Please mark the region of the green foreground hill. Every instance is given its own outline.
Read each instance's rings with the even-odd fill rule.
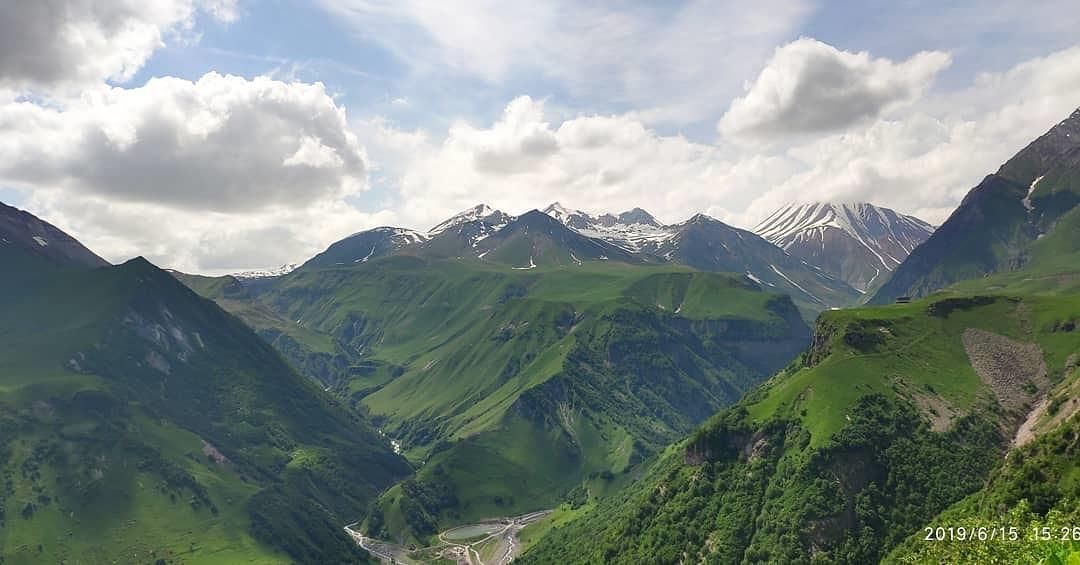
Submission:
[[[0,563],[80,562],[213,563],[363,562],[368,558],[342,531],[343,525],[362,516],[373,496],[410,472],[409,467],[370,426],[289,367],[273,349],[239,321],[144,260],[93,268],[32,252],[5,237],[0,262],[11,269],[0,285]]]
[[[545,536],[522,559],[529,563],[822,562],[875,563],[951,505],[981,490],[990,476],[1005,494],[982,497],[996,511],[1021,498],[1031,499],[1040,521],[1050,506],[1076,495],[1075,460],[1045,456],[1027,465],[997,471],[1008,445],[1064,433],[1052,445],[1069,444],[1075,432],[1053,432],[1077,410],[1075,384],[1080,356],[1079,299],[1071,295],[1042,294],[1030,296],[950,294],[910,304],[824,313],[819,320],[813,346],[794,364],[733,407],[718,414],[688,439],[672,447],[654,464],[648,475],[577,519]],[[1050,476],[1052,485],[1038,484]]]

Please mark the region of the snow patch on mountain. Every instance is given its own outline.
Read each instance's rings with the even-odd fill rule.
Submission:
[[[252,279],[278,277],[289,273],[299,267],[299,264],[289,263],[274,269],[260,270],[255,270],[233,273],[232,276],[238,279]]]
[[[783,272],[774,265],[770,265],[772,270],[790,284],[802,292],[811,299],[823,305],[827,305],[822,300],[791,279]]]
[[[1026,195],[1022,202],[1024,206],[1029,212],[1034,210],[1031,198],[1037,187],[1039,183],[1044,177],[1044,175],[1041,175],[1034,179],[1029,188]]]
[[[405,228],[383,226],[355,233],[351,235],[348,239],[362,235],[372,233],[377,233],[391,237],[395,243],[402,246],[415,244],[425,241],[430,237],[426,234]]]

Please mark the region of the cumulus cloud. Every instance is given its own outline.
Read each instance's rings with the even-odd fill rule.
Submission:
[[[720,131],[726,135],[756,138],[768,138],[836,130],[880,115],[888,108],[914,100],[927,88],[935,76],[949,65],[951,58],[944,52],[921,52],[904,61],[897,62],[884,58],[873,58],[866,52],[854,53],[840,50],[814,39],[801,38],[778,48],[756,79],[749,84],[745,95],[735,99],[718,124]]]
[[[0,105],[0,185],[26,190],[30,209],[68,229],[110,259],[119,260],[142,253],[169,266],[206,272],[270,266],[307,257],[329,242],[392,216],[359,212],[345,201],[366,189],[366,156],[344,113],[321,84],[287,83],[260,76],[253,79],[209,73],[194,82],[175,78],[154,79],[137,88],[102,88],[59,106],[23,101]]]
[[[201,11],[219,20],[230,21],[236,18],[236,0],[124,0],[105,2],[94,0],[33,0],[3,2],[0,6],[0,86],[15,90],[49,90],[56,87],[91,85],[105,80],[124,81],[133,76],[155,50],[162,46],[169,35],[190,30],[197,12]]]
[[[748,203],[750,196],[734,194],[725,183],[735,173],[763,186],[783,179],[784,165],[769,157],[738,162],[717,147],[693,142],[681,136],[663,136],[645,126],[642,122],[625,115],[577,117],[557,123],[549,122],[543,102],[524,96],[512,100],[494,124],[478,126],[462,122],[452,125],[441,144],[424,133],[397,131],[386,121],[363,126],[379,133],[363,134],[378,164],[401,173],[398,186],[404,218],[414,227],[427,227],[464,208],[483,201],[515,214],[556,200],[590,211],[622,210],[641,205],[670,222],[685,219],[691,211],[706,211],[721,217],[729,215],[728,210]]]
[[[303,206],[317,200],[343,197],[362,189],[365,174],[363,149],[347,125],[344,112],[319,84],[287,83],[263,77],[252,79],[210,73],[193,82],[176,78],[158,78],[138,88],[109,88],[60,108],[25,102],[0,106],[0,180],[15,186],[54,187],[126,201],[164,204],[183,209],[225,212],[260,209],[273,206]]]
[[[670,12],[646,5],[527,3],[496,11],[480,2],[447,3],[351,1],[325,5],[361,30],[379,29],[366,37],[407,61],[420,81],[451,68],[499,84],[538,72],[572,95],[584,92],[632,112],[577,116],[524,95],[512,100],[491,123],[456,121],[447,130],[403,130],[383,117],[351,122],[323,85],[209,74],[195,81],[164,77],[127,89],[101,83],[128,80],[171,34],[194,33],[192,21],[200,11],[225,22],[236,17],[236,0],[169,0],[101,2],[45,0],[0,7],[0,89],[32,91],[34,96],[0,98],[0,186],[25,190],[25,206],[74,234],[113,261],[142,253],[162,265],[197,272],[229,272],[302,260],[349,233],[387,223],[422,229],[482,200],[516,214],[554,201],[595,212],[644,207],[670,223],[700,211],[745,227],[791,200],[868,200],[940,222],[979,179],[1080,104],[1080,46],[975,78],[970,86],[921,97],[951,58],[942,52],[924,52],[899,61],[844,51],[804,38],[768,54],[805,10],[802,0],[765,0],[746,10],[744,3],[691,0]],[[649,123],[716,118],[728,107],[718,126],[726,137],[713,144],[658,133]],[[761,71],[735,102],[718,75],[748,77]],[[58,92],[83,92],[42,101],[37,91]]]

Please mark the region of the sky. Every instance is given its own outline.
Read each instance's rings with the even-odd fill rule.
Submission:
[[[973,185],[1080,105],[1080,10],[1074,0],[1029,1],[811,0],[701,1],[281,0],[0,0],[0,201],[35,212],[113,262],[141,255],[163,267],[208,274],[267,268],[302,261],[347,235],[384,224],[423,230],[480,201],[513,214],[557,202],[593,213],[643,207],[670,224],[702,212],[747,229],[781,205],[812,201],[868,201],[941,224]]]

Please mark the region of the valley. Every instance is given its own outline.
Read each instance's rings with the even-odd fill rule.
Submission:
[[[371,530],[420,542],[444,527],[509,511],[526,512],[558,504],[570,491],[601,493],[650,455],[781,366],[808,344],[808,331],[793,304],[781,296],[762,292],[746,279],[655,265],[638,266],[596,261],[575,267],[542,267],[525,272],[489,265],[403,256],[378,259],[354,266],[295,271],[259,298],[305,330],[328,336],[342,368],[322,381],[327,388],[373,418],[419,468],[415,477],[384,494],[365,524]]]
[[[521,550],[518,535],[522,529],[548,516],[552,511],[546,510],[525,514],[521,516],[489,519],[479,523],[456,526],[437,535],[435,545],[420,548],[413,545],[406,547],[368,537],[353,528],[356,523],[345,526],[345,531],[362,547],[380,560],[403,564],[454,563],[473,565],[506,565],[519,555]]]

